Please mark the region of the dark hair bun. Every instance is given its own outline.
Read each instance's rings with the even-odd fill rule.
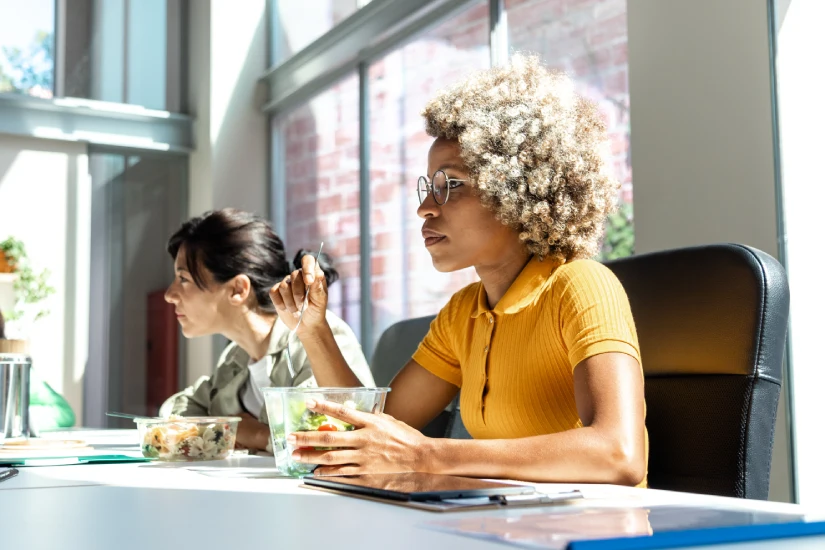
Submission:
[[[339,274],[333,265],[332,258],[325,253],[321,253],[320,257],[318,257],[316,252],[311,252],[305,249],[302,249],[297,252],[293,262],[295,269],[302,269],[302,258],[307,255],[309,255],[316,258],[320,267],[324,274],[328,285],[332,284],[339,279]]]

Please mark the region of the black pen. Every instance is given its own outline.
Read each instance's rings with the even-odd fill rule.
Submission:
[[[0,471],[0,482],[2,482],[12,478],[16,476],[20,472],[14,468],[9,468],[4,471]]]

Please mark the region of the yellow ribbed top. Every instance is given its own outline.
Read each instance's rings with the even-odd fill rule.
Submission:
[[[476,439],[516,438],[555,433],[581,427],[574,396],[573,369],[583,360],[600,353],[619,352],[632,356],[641,364],[637,335],[628,300],[621,283],[608,268],[593,260],[578,260],[567,263],[549,259],[543,261],[532,258],[493,310],[488,307],[486,293],[481,283],[474,283],[457,292],[439,313],[413,359],[433,374],[461,388],[461,415],[468,432]]]

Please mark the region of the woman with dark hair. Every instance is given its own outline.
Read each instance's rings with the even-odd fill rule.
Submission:
[[[237,446],[257,450],[267,449],[269,438],[262,388],[273,386],[302,386],[331,385],[332,380],[324,381],[323,372],[311,367],[299,338],[289,338],[289,329],[278,317],[270,298],[270,289],[300,266],[306,251],[298,251],[293,265],[287,260],[283,243],[266,220],[253,214],[231,209],[224,209],[205,213],[184,223],[168,242],[167,250],[175,262],[175,279],[166,292],[166,301],[173,304],[184,335],[188,338],[217,334],[221,334],[231,341],[220,357],[217,369],[212,377],[203,377],[192,386],[168,399],[161,408],[161,415],[176,414],[185,416],[222,415],[242,416],[237,437]],[[359,343],[351,328],[335,314],[326,311],[326,319],[337,343],[359,381],[367,386],[375,384]],[[322,254],[317,262],[329,284],[339,277],[328,256]],[[294,376],[289,371],[287,354],[291,354]]]

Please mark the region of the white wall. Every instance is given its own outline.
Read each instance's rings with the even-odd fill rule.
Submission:
[[[195,129],[196,151],[191,155],[189,168],[190,178],[189,213],[193,216],[215,208],[234,207],[267,215],[269,126],[267,117],[261,111],[265,90],[257,80],[267,67],[266,0],[248,0],[242,11],[230,0],[205,0],[190,3],[189,48],[190,53],[188,107],[196,119]],[[199,376],[212,374],[220,345],[217,339],[201,338],[187,341],[187,383],[193,383]]]
[[[266,86],[258,80],[268,67],[266,0],[247,0],[242,11],[231,0],[213,0],[211,9],[210,144],[212,148],[213,208],[234,207],[266,215],[268,208],[268,187],[269,119],[261,110],[266,97]]]
[[[766,0],[628,0],[629,54],[629,76],[631,107],[631,139],[637,253],[706,243],[735,242],[750,245],[777,256],[776,200],[771,107],[768,10]],[[787,439],[783,398],[779,405],[771,480],[771,500],[790,500]]]
[[[822,339],[822,313],[825,309],[825,293],[822,288],[821,229],[822,206],[825,202],[825,177],[822,172],[822,156],[825,149],[825,112],[822,108],[822,91],[825,87],[825,73],[822,69],[822,54],[825,50],[825,34],[822,29],[825,18],[825,3],[820,0],[784,0],[778,4],[777,70],[782,169],[789,280],[791,287],[791,336],[794,383],[795,422],[799,495],[801,504],[820,506],[825,505],[825,471],[822,467],[822,419],[825,415],[825,404],[821,396],[825,383],[822,355],[819,345]]]
[[[51,314],[34,325],[30,337],[34,368],[54,389],[66,398],[78,417],[78,424],[82,423],[83,401],[82,381],[88,353],[89,293],[90,189],[86,149],[84,145],[0,136],[0,241],[11,234],[25,242],[31,263],[38,270],[46,268],[52,272],[50,282],[57,292],[47,301]]]
[[[777,251],[776,215],[769,71],[767,9],[763,0],[668,0],[629,0],[628,7],[632,161],[637,252],[643,252],[673,247],[723,241],[746,243],[774,255]]]

